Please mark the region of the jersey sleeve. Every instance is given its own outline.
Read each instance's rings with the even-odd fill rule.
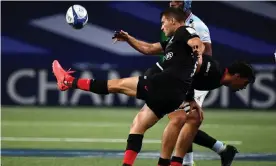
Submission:
[[[167,43],[168,45],[168,40],[164,40],[166,41],[161,41],[160,43],[163,50],[165,50]]]
[[[176,32],[175,31],[174,40],[177,41],[184,41],[185,43],[189,42],[187,41],[195,37],[199,37],[199,36],[195,29],[191,27],[187,26],[183,26],[183,27],[178,28]]]

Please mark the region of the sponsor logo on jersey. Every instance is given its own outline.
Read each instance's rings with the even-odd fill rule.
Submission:
[[[173,56],[173,52],[168,52],[165,56],[165,60],[170,60]]]
[[[207,64],[206,70],[204,74],[204,76],[208,76],[208,73],[210,69],[211,65],[211,63],[209,61]]]

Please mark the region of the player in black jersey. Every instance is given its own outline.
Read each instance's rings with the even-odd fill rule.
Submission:
[[[210,56],[206,56],[202,55],[202,62],[198,65],[197,70],[193,78],[193,82],[188,94],[187,95],[186,101],[194,101],[194,89],[199,90],[212,90],[220,87],[224,85],[225,86],[230,87],[233,91],[237,91],[245,88],[249,83],[253,83],[255,80],[255,73],[251,65],[245,62],[241,61],[236,62],[225,68],[222,68],[217,61],[216,61]],[[222,157],[222,166],[227,166],[231,164],[237,150],[231,146],[228,147],[234,149],[228,152],[234,154],[226,154],[230,157],[225,158],[228,159],[224,161]],[[182,158],[185,152],[178,148],[182,148],[176,145],[176,150],[174,158],[179,157],[177,158]],[[148,76],[159,72],[159,67],[148,69],[144,74]],[[187,120],[185,125],[198,126],[199,124],[191,118]],[[183,129],[178,137],[178,142],[185,141],[183,134],[187,134],[187,131]],[[188,112],[190,109],[190,105],[184,102],[181,108]],[[199,142],[198,138],[195,137],[194,143]],[[178,163],[180,166],[181,159]],[[211,137],[207,139],[212,139]],[[220,154],[223,155],[225,154]]]
[[[199,70],[195,75],[193,78],[193,82],[190,90],[189,91],[189,99],[193,99],[193,94],[195,94],[191,91],[194,89],[201,90],[213,90],[222,86],[227,86],[235,92],[244,89],[250,83],[254,83],[255,79],[255,73],[251,65],[246,62],[242,61],[238,61],[225,68],[222,68],[212,57],[208,56],[203,56],[202,59],[202,64],[198,65]]]
[[[89,91],[99,94],[121,93],[141,99],[145,101],[147,105],[151,110],[141,110],[137,115],[135,119],[129,135],[123,165],[126,166],[132,165],[137,155],[141,149],[143,136],[145,132],[165,115],[172,112],[177,117],[183,117],[186,113],[183,111],[175,111],[185,99],[187,93],[191,85],[193,75],[195,71],[196,67],[197,56],[201,56],[204,50],[204,45],[200,40],[194,29],[184,26],[184,13],[181,9],[169,8],[161,14],[162,30],[170,39],[167,41],[158,44],[158,48],[162,49],[166,55],[166,60],[161,64],[159,64],[160,72],[148,77],[144,76],[110,80],[81,79],[75,78],[69,74],[72,72],[67,72],[62,68],[57,60],[52,63],[53,72],[57,79],[58,88],[63,91],[73,88]],[[162,148],[161,156],[158,163],[163,166],[170,166],[170,159],[178,134],[183,126],[172,124],[170,128],[174,132],[163,136],[162,140],[167,140],[165,145]],[[121,35],[117,33],[114,37],[120,41]],[[200,107],[196,111],[201,112]]]
[[[190,101],[194,100],[194,89],[199,90],[212,90],[220,87],[224,85],[228,87],[233,90],[232,91],[236,92],[236,91],[244,89],[250,83],[254,83],[255,79],[255,73],[251,65],[243,61],[238,61],[232,64],[225,68],[222,68],[219,63],[214,60],[209,56],[202,56],[202,64],[198,64],[198,69],[193,79],[193,82],[188,94],[187,95],[186,101]],[[230,150],[220,153],[222,166],[230,166],[233,160],[236,153],[238,152],[235,147],[229,145],[226,147]],[[178,141],[182,141],[181,140],[186,131],[182,130],[180,134],[179,133]],[[209,139],[208,142],[216,143],[216,140],[211,137],[210,138],[207,134],[206,139]],[[182,109],[189,111],[189,104],[184,103]],[[191,122],[187,121],[183,128],[187,125],[196,125]],[[200,142],[196,136],[193,142],[196,143]]]

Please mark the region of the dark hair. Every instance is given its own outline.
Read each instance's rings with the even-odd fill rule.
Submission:
[[[238,74],[242,77],[245,78],[249,79],[250,83],[254,83],[255,81],[255,72],[252,66],[248,63],[244,61],[236,61],[236,62],[227,67],[228,71],[231,75]]]
[[[182,3],[179,7],[182,11],[183,9],[185,13],[186,10],[184,10],[185,1],[181,0],[177,1],[178,2],[182,2]],[[173,0],[169,1],[172,2],[172,1]]]
[[[182,9],[178,8],[170,7],[168,8],[161,13],[161,19],[163,15],[164,16],[173,18],[179,22],[185,22],[185,13]]]

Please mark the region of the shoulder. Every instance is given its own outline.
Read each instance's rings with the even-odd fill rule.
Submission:
[[[193,21],[191,22],[189,26],[193,27],[194,29],[198,31],[199,30],[209,31],[209,29],[205,23],[199,18],[195,15],[193,14],[191,18]]]
[[[211,39],[209,29],[203,21],[196,16],[194,14],[191,18],[192,20],[193,18],[193,20],[190,25],[192,27],[196,30],[200,38],[203,42],[206,42],[211,43]]]
[[[188,26],[182,26],[178,28],[175,33],[175,36],[182,36],[187,34],[192,35],[198,35],[196,30],[192,27]]]

